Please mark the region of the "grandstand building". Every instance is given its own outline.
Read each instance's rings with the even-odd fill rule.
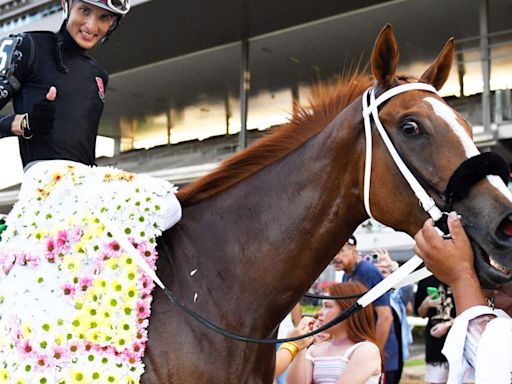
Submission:
[[[354,67],[358,62],[366,63],[379,30],[388,22],[393,25],[401,50],[400,71],[420,75],[450,37],[454,35],[456,43],[456,60],[449,80],[443,89],[443,96],[473,124],[475,141],[482,150],[494,150],[512,162],[512,74],[512,3],[508,0],[277,0],[186,0],[132,0],[132,10],[107,45],[95,48],[92,54],[111,74],[98,145],[98,164],[115,166],[130,171],[149,174],[182,185],[210,171],[222,160],[263,135],[267,129],[276,129],[292,115],[294,102],[306,103],[312,84]],[[60,0],[0,0],[0,37],[27,30],[58,29],[61,22]],[[19,183],[0,190],[0,213],[7,213],[16,200]],[[2,161],[10,167],[17,159]],[[15,138],[9,140],[10,146],[15,145]]]

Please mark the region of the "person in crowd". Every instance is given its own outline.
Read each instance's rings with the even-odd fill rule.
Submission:
[[[425,383],[447,383],[449,367],[446,358],[441,352],[445,342],[447,334],[452,324],[455,317],[455,308],[451,288],[447,285],[438,280],[435,276],[431,276],[418,282],[418,286],[415,298],[414,310],[417,315],[424,318],[428,318],[428,322],[425,328],[425,346],[426,360]]]
[[[391,384],[397,384],[399,380],[398,372],[398,344],[393,325],[393,317],[390,302],[390,293],[385,293],[373,303],[376,315],[376,340],[379,347],[384,350],[386,383]],[[333,264],[336,270],[344,270],[343,282],[352,281],[356,281],[362,283],[367,289],[371,289],[383,279],[382,275],[375,265],[363,259],[359,258],[357,248],[357,240],[352,234],[333,260]]]
[[[276,361],[274,375],[277,384],[278,383],[277,379],[282,376],[282,375],[298,353],[306,348],[313,343],[314,339],[312,336],[292,342],[286,342],[281,344],[276,353]],[[300,336],[310,332],[314,330],[315,319],[309,316],[304,316],[299,321],[296,327],[288,331],[286,337],[289,338]]]
[[[443,351],[448,360],[450,367],[448,384],[457,384],[467,381],[483,384],[492,383],[508,384],[512,382],[512,307],[512,283],[504,284],[494,291],[486,291],[487,295],[493,294],[495,309],[488,306],[487,298],[479,283],[474,267],[474,254],[460,218],[455,212],[451,212],[447,221],[452,239],[443,239],[436,231],[431,219],[427,220],[422,228],[415,236],[415,253],[423,259],[427,268],[435,274],[437,278],[450,286],[452,290],[457,310],[457,316],[449,332]]]
[[[278,333],[277,337],[280,339],[288,337],[287,335],[294,331],[296,332],[300,330],[299,326],[302,319],[302,311],[299,303],[297,303],[281,322],[278,329]],[[276,384],[286,384],[286,371],[283,371],[276,379]],[[279,351],[281,344],[276,345]]]
[[[300,351],[289,367],[287,379],[288,384],[312,384],[343,383],[360,384],[367,383],[376,384],[380,382],[382,369],[381,352],[377,344],[376,338],[373,306],[369,306],[325,331],[331,335],[329,340],[313,345],[306,350]],[[323,325],[332,320],[354,303],[356,299],[325,299],[322,303],[322,308],[319,313],[319,325]],[[334,284],[327,290],[330,296],[345,296],[361,293],[367,290],[365,286],[356,282]]]
[[[398,348],[398,365],[397,380],[399,381],[402,375],[404,363],[409,357],[409,347],[413,340],[412,335],[411,328],[406,317],[410,309],[412,313],[412,304],[414,296],[414,289],[413,285],[407,285],[391,292],[390,297],[390,301],[393,317],[393,323],[395,334],[397,338]],[[376,251],[377,257],[377,267],[385,278],[399,267],[398,263],[390,258],[389,252],[385,249],[380,249]]]
[[[328,341],[331,337],[330,333],[325,332],[321,332],[314,335],[314,344],[319,344]],[[317,313],[313,327],[313,331],[319,328],[320,326],[319,313]]]

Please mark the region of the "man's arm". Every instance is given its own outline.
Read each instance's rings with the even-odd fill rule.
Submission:
[[[460,362],[464,359],[470,366],[475,367],[475,360],[481,337],[489,320],[494,318],[489,309],[485,307],[487,303],[479,283],[474,267],[474,255],[468,238],[463,228],[462,223],[455,213],[451,212],[448,218],[448,224],[452,239],[443,239],[435,230],[431,219],[427,220],[422,229],[415,235],[415,253],[423,259],[427,267],[436,277],[450,286],[454,297],[458,316],[447,338],[443,351],[450,364],[450,382],[462,380],[462,373],[463,367]]]
[[[388,338],[393,320],[393,317],[390,306],[382,305],[384,306],[378,306],[374,307],[377,315],[376,328],[376,340],[378,345],[381,350],[383,350]]]

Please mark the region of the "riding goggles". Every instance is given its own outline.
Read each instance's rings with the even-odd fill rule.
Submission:
[[[113,11],[122,15],[124,15],[129,12],[130,8],[130,4],[129,0],[107,0],[106,2],[109,8],[113,10]]]
[[[118,15],[123,16],[129,12],[130,8],[130,0],[83,0],[86,2],[95,5],[99,6],[112,12]]]

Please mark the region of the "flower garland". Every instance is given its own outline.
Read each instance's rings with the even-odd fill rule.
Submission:
[[[138,383],[144,370],[142,359],[147,341],[147,333],[154,283],[136,265],[133,259],[123,251],[95,215],[98,210],[119,226],[153,270],[157,259],[155,237],[160,236],[166,204],[174,198],[175,188],[169,183],[109,168],[90,167],[68,162],[57,162],[57,166],[40,166],[36,176],[33,171],[29,189],[22,187],[20,199],[7,218],[7,229],[0,244],[0,383]]]

